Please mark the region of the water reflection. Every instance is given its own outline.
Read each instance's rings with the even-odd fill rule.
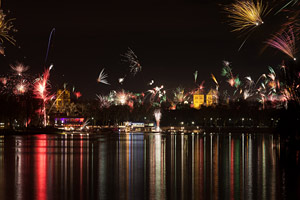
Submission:
[[[187,135],[181,134],[166,135],[162,134],[140,134],[107,135],[83,135],[77,134],[53,135],[15,136],[0,137],[0,199],[36,199],[40,200],[53,199],[282,199],[286,197],[285,191],[286,183],[278,163],[278,149],[273,147],[279,146],[277,141],[272,135],[262,134],[191,134]]]

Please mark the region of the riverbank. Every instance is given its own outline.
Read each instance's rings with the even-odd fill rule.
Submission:
[[[175,133],[179,132],[184,133],[218,133],[277,133],[276,128],[264,127],[173,127],[170,126],[166,127],[161,127],[161,133],[165,133],[166,134],[171,133]],[[27,135],[36,134],[60,134],[67,131],[51,127],[45,127],[47,128],[40,127],[42,128],[29,128],[16,130],[14,129],[0,129],[0,135],[24,135],[29,134]],[[100,128],[99,130],[94,132],[92,130],[90,133],[98,134],[105,133],[120,133],[117,131],[112,129],[108,129],[111,131],[107,131],[107,128],[102,130]],[[86,131],[81,132],[85,134]],[[149,133],[153,133],[151,132],[146,132]],[[79,132],[81,131],[77,131],[75,132]]]
[[[58,134],[63,132],[63,130],[58,129],[50,127],[45,127],[47,128],[42,127],[40,128],[35,128],[17,129],[1,129],[0,131],[0,135],[24,135],[41,134]]]

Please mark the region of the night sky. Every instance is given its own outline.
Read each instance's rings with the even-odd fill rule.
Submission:
[[[23,62],[31,67],[30,72],[36,74],[42,74],[49,35],[52,28],[57,29],[53,38],[47,65],[54,64],[50,79],[54,90],[66,83],[73,86],[83,94],[83,98],[94,98],[97,93],[105,94],[111,90],[119,90],[123,88],[133,92],[145,91],[152,88],[146,84],[152,79],[156,80],[154,86],[163,84],[167,90],[171,91],[180,85],[187,89],[195,88],[193,73],[198,70],[199,74],[198,79],[199,85],[204,79],[206,89],[215,86],[209,74],[214,74],[220,82],[225,82],[225,78],[221,77],[222,61],[227,60],[232,62],[233,72],[239,74],[241,78],[250,74],[255,80],[260,74],[268,72],[267,66],[277,66],[281,61],[283,55],[275,56],[274,51],[268,49],[262,53],[263,43],[267,38],[266,33],[272,33],[271,24],[266,23],[253,33],[241,51],[237,51],[244,38],[235,33],[231,32],[231,28],[227,23],[226,15],[222,10],[220,3],[225,4],[233,1],[215,1],[211,0],[185,1],[153,1],[146,3],[139,1],[111,1],[107,2],[86,0],[79,3],[67,0],[55,1],[56,0],[30,1],[11,0],[2,2],[2,9],[10,11],[9,17],[16,17],[15,25],[18,30],[15,36],[17,43],[15,47],[5,42],[6,57],[0,57],[1,74],[9,72],[9,64],[18,61]],[[122,62],[120,54],[125,53],[128,47],[134,50],[142,65],[142,71],[135,76],[130,74],[128,64]],[[108,78],[109,86],[95,82],[102,68],[105,68]],[[123,85],[118,84],[118,78],[127,74],[126,79]]]

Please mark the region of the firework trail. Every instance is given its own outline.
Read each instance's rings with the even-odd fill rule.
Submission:
[[[274,35],[272,39],[268,40],[266,43],[272,47],[277,49],[284,53],[294,60],[296,60],[295,54],[296,54],[295,38],[292,27],[291,26],[288,32],[284,32],[281,34]]]
[[[4,56],[5,56],[5,51],[4,47],[0,44],[0,54]]]
[[[51,42],[51,40],[54,33],[55,35],[55,30],[57,29],[53,28],[50,33],[50,35],[48,40],[48,44],[45,60],[45,65],[46,65],[48,58],[50,48]]]
[[[104,68],[103,68],[100,73],[98,77],[97,82],[102,83],[108,85],[110,85],[106,79],[108,76],[105,72],[104,74]]]
[[[128,47],[128,49],[126,53],[122,55],[121,56],[125,59],[122,61],[129,63],[130,72],[134,75],[142,70],[142,67],[138,59],[138,58],[134,52]]]
[[[198,87],[199,90],[203,90],[204,89],[204,85],[205,81],[202,81],[200,85]]]
[[[198,72],[199,71],[195,71],[194,74],[194,78],[195,84],[197,82]]]
[[[289,1],[274,14],[276,15],[283,10],[289,6],[293,6],[297,4],[299,0],[291,0]]]
[[[17,30],[13,28],[15,27],[14,26],[12,22],[16,19],[7,19],[6,21],[6,15],[2,12],[4,11],[0,9],[0,42],[3,43],[5,39],[6,40],[12,44],[15,45],[16,41],[10,34],[11,31],[16,32]]]
[[[212,73],[211,76],[216,85],[216,90],[220,89],[219,88],[219,84],[216,78]]]

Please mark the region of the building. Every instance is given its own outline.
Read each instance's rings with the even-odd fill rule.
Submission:
[[[76,130],[81,128],[84,124],[84,118],[82,117],[55,117],[54,120],[54,127],[65,130]]]
[[[57,112],[64,113],[65,111],[65,107],[70,104],[71,101],[70,96],[70,91],[66,90],[61,90],[60,88],[57,92],[56,101],[56,108]]]
[[[194,108],[196,109],[200,109],[200,108],[204,103],[204,94],[200,91],[199,90],[197,91],[193,94],[193,100]]]
[[[204,105],[209,106],[210,106],[214,105],[218,103],[218,92],[215,90],[211,89],[206,95],[201,91],[196,91],[193,95],[193,104],[195,109],[200,109],[200,107]]]
[[[211,106],[218,103],[218,92],[215,90],[211,89],[206,96],[206,106]]]

